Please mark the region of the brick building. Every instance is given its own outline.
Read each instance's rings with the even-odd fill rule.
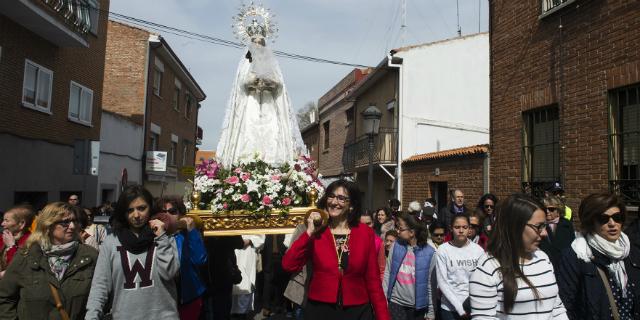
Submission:
[[[207,97],[196,81],[163,37],[146,30],[114,21],[109,21],[105,68],[103,108],[129,118],[138,123],[143,125],[145,158],[152,151],[167,151],[167,162],[166,171],[143,171],[143,184],[155,195],[182,195],[188,175],[182,174],[192,170],[195,161],[196,143],[201,137],[197,127],[199,103]]]
[[[488,145],[473,146],[429,153],[413,156],[403,161],[403,196],[401,200],[404,205],[416,200],[422,202],[429,197],[436,199],[439,208],[448,205],[448,191],[458,189],[464,191],[465,203],[469,209],[473,209],[481,196],[488,191]]]
[[[593,192],[610,191],[620,192],[628,203],[637,206],[640,200],[640,2],[631,0],[597,1],[563,0],[540,0],[518,1],[497,0],[490,1],[491,91],[491,188],[500,198],[521,190],[539,196],[555,181],[561,182],[565,188],[569,207],[576,209],[581,199]]]
[[[0,187],[0,208],[6,208],[16,203],[29,202],[38,208],[51,201],[66,200],[70,194],[78,194],[83,205],[92,206],[97,203],[98,159],[101,120],[102,95],[107,22],[108,0],[73,1],[64,6],[56,6],[53,2],[40,0],[0,1],[0,114],[0,149],[3,155],[0,159],[0,169],[2,180]]]
[[[351,174],[351,172],[345,170],[343,166],[343,154],[346,143],[354,139],[355,135],[355,114],[354,101],[347,98],[357,84],[361,82],[370,71],[366,69],[355,69],[350,72],[318,100],[318,122],[317,127],[318,141],[316,142],[318,150],[318,165],[319,171],[327,181],[335,179],[342,176]],[[310,139],[309,135],[313,136],[313,131],[309,132],[306,129],[303,133],[307,138],[305,142]],[[314,130],[312,127],[308,130]]]

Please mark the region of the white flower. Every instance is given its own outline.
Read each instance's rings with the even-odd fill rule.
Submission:
[[[254,181],[253,179],[249,179],[251,180],[246,181],[247,193],[252,192],[258,192],[259,188],[259,184]]]

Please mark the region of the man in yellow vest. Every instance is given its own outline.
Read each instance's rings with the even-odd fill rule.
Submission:
[[[554,182],[550,188],[546,191],[553,195],[559,197],[562,201],[564,205],[564,211],[565,213],[564,218],[568,220],[569,221],[571,221],[572,215],[572,209],[568,206],[566,204],[566,198],[564,194],[564,190],[560,182]]]

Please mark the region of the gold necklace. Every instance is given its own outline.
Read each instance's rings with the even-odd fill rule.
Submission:
[[[339,271],[342,275],[343,269],[341,263],[344,251],[342,248],[346,243],[348,249],[349,232],[347,235],[346,233],[346,238],[342,245],[341,244],[340,252],[339,252],[335,236],[332,231],[332,238],[334,245],[338,262],[338,267]]]

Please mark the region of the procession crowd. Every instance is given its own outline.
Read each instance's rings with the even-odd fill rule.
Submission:
[[[470,208],[462,190],[452,190],[449,202],[440,208],[434,199],[411,202],[403,212],[398,199],[389,200],[389,207],[363,211],[360,191],[353,182],[339,180],[329,184],[317,205],[323,212],[311,212],[307,220],[290,235],[203,237],[201,220],[187,215],[182,199],[167,197],[155,198],[141,186],[127,186],[113,207],[86,209],[79,206],[77,194],[70,196],[67,202],[52,202],[37,212],[28,205],[17,205],[3,214],[0,267],[0,319],[230,319],[269,318],[324,319],[640,319],[640,220],[628,213],[626,205],[615,194],[599,193],[584,198],[575,213],[564,202],[562,186],[555,183],[542,200],[518,193],[501,200],[491,194],[485,194]],[[109,225],[93,223],[94,216],[109,212]],[[574,230],[573,218],[579,218],[580,230]]]

